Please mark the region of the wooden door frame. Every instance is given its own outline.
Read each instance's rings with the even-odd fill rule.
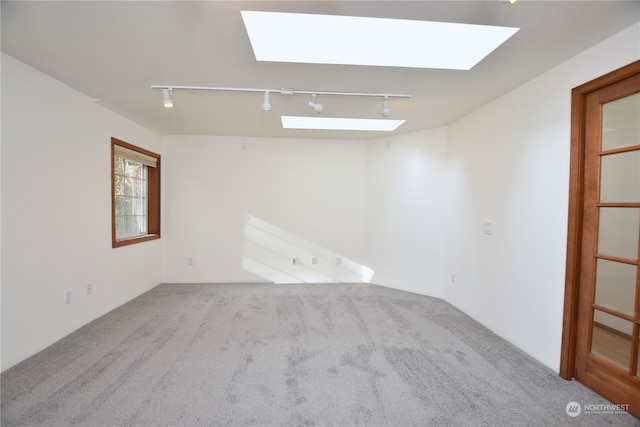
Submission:
[[[586,98],[590,93],[617,82],[640,72],[640,60],[572,89],[571,100],[571,135],[568,227],[563,326],[559,375],[564,379],[569,380],[575,376],[576,360],[576,347],[578,332],[578,308],[580,296],[580,285],[582,226],[584,201],[583,197],[586,113]]]

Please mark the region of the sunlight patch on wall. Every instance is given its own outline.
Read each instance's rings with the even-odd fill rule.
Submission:
[[[243,254],[243,269],[275,283],[314,283],[347,282],[369,282],[373,276],[374,271],[367,267],[333,252],[316,244],[253,216],[248,215],[244,231],[245,244]]]

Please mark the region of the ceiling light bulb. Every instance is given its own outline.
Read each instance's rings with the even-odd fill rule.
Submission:
[[[315,102],[316,96],[315,94],[312,95],[312,99],[313,100],[309,101],[308,106],[316,111],[317,113],[321,113],[323,110],[323,105]]]
[[[383,106],[382,113],[383,117],[387,117],[391,116],[391,110],[388,103],[388,96],[385,96],[384,100],[383,101]]]
[[[173,102],[170,97],[172,93],[172,89],[164,89],[162,90],[164,99],[163,100],[163,104],[165,108],[170,108],[174,106]]]
[[[323,105],[318,103],[314,103],[314,107],[313,105],[314,110],[318,113],[321,113],[323,110]]]
[[[513,5],[518,1],[516,0],[507,0],[507,2],[509,5]]]
[[[265,111],[271,111],[272,107],[270,101],[270,95],[269,91],[265,91],[264,96],[263,104],[262,105],[262,109]]]

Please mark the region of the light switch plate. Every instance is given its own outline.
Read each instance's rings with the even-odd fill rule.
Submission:
[[[492,222],[486,221],[483,224],[483,234],[488,235],[492,235],[493,233],[493,226]]]

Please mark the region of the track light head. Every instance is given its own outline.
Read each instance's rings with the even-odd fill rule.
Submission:
[[[307,104],[318,113],[321,113],[323,109],[323,105],[312,101],[311,101]]]
[[[267,112],[270,111],[271,111],[272,107],[270,101],[270,95],[269,91],[265,91],[264,94],[264,98],[262,106],[262,109]]]
[[[391,110],[389,106],[388,100],[388,96],[385,96],[385,97],[383,101],[383,106],[382,113],[383,117],[387,117],[391,116]]]
[[[321,113],[323,110],[323,105],[315,102],[316,96],[314,93],[312,96],[312,100],[308,102],[308,106],[313,109],[318,113]]]
[[[172,90],[171,88],[166,88],[162,90],[163,96],[163,104],[165,108],[171,108],[175,105],[174,104],[171,98]]]

